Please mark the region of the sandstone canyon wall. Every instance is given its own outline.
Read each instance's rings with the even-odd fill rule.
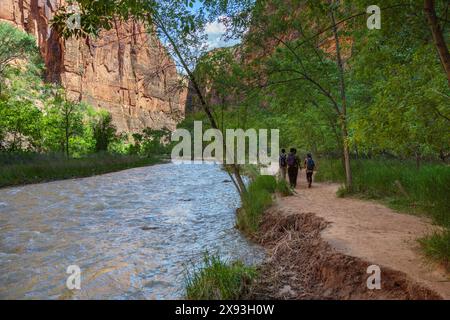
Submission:
[[[0,0],[0,20],[7,21],[35,36],[46,65],[47,80],[61,84],[71,99],[88,103],[92,106],[110,111],[118,130],[124,132],[136,132],[147,127],[158,129],[165,127],[173,130],[178,122],[184,117],[186,91],[179,88],[179,77],[174,63],[157,37],[146,33],[143,25],[135,22],[122,23],[118,21],[111,30],[102,32],[98,38],[76,39],[63,40],[50,28],[50,22],[57,8],[65,4],[65,0]]]

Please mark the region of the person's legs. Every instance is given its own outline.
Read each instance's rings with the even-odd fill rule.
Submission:
[[[281,167],[280,170],[281,178],[286,181],[287,169],[286,167]]]
[[[295,182],[294,184],[295,174],[295,168],[291,167],[288,168],[288,173],[290,185],[293,188],[295,188]]]
[[[307,175],[308,187],[311,188],[312,182],[312,180],[313,172],[307,172]]]
[[[297,185],[298,173],[298,167],[294,167],[293,170],[293,183],[295,189]]]

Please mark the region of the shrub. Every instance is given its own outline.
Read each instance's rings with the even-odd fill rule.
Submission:
[[[422,248],[427,256],[435,260],[440,261],[444,264],[448,271],[450,271],[450,230],[448,229],[442,232],[437,232],[429,236],[419,239],[419,243],[421,244]]]
[[[198,267],[194,266],[192,271],[187,270],[185,280],[186,298],[193,300],[236,300],[241,298],[246,291],[249,285],[256,275],[256,268],[246,266],[241,262],[227,262],[222,260],[216,255],[210,255],[205,252],[202,264]]]
[[[272,195],[277,190],[277,180],[272,176],[259,176],[249,184],[247,191],[242,195],[242,207],[238,210],[237,221],[237,227],[242,231],[246,233],[251,234],[257,231],[264,212],[273,202]]]

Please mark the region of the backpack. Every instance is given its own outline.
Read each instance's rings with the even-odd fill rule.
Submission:
[[[287,158],[286,154],[282,154],[281,156],[280,154],[280,166],[282,167],[286,167],[287,165]]]
[[[309,158],[307,160],[307,170],[309,171],[313,171],[315,167],[315,164],[313,159]]]
[[[290,153],[287,158],[287,162],[288,166],[290,166],[291,167],[296,165],[296,158],[294,154]]]

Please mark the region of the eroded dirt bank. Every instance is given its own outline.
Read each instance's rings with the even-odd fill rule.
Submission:
[[[279,200],[267,213],[255,240],[267,248],[270,257],[261,268],[259,278],[250,290],[248,298],[255,299],[440,299],[450,299],[450,288],[449,275],[442,269],[425,261],[414,240],[433,229],[429,221],[416,217],[397,213],[376,203],[352,199],[340,199],[335,197],[336,185],[326,184],[315,185],[313,189],[307,189],[301,183],[297,195]],[[374,264],[381,267],[381,290],[368,290],[367,285],[367,267]]]

